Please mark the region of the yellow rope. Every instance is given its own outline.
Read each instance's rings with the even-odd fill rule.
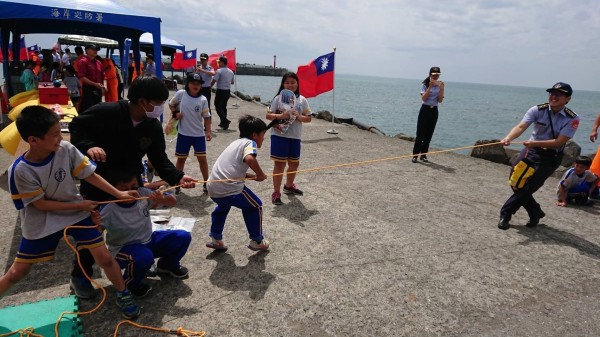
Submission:
[[[401,159],[414,157],[415,155],[411,154],[409,155],[405,155],[381,158],[369,160],[345,163],[312,168],[265,175],[268,177],[273,177],[288,174],[296,174],[347,167],[363,165]],[[491,146],[495,145],[504,144],[501,142],[489,143],[476,145],[453,148],[444,150],[432,151],[418,155],[429,155],[436,154],[459,151],[460,150]],[[242,178],[233,178],[214,180],[194,180],[193,183],[223,182],[254,180],[256,178],[248,178],[244,177]],[[123,202],[135,200],[140,200],[147,199],[150,197],[142,197],[138,198],[132,198],[99,202],[98,204],[103,204]],[[177,185],[161,190],[161,193],[180,187],[184,185]],[[513,144],[519,144],[524,142],[510,142]]]
[[[206,331],[196,331],[186,330],[181,327],[177,329],[173,330],[171,329],[159,328],[141,325],[136,323],[129,320],[125,320],[118,323],[115,329],[113,337],[117,337],[121,325],[128,324],[137,328],[154,331],[177,335],[177,336],[190,337],[195,336],[202,337],[206,336]]]
[[[55,331],[56,337],[58,337],[58,327],[64,315],[85,315],[90,314],[96,311],[104,304],[107,294],[105,289],[88,275],[82,267],[78,251],[67,239],[67,230],[71,228],[91,228],[88,226],[67,226],[64,230],[63,235],[66,243],[76,254],[78,263],[86,278],[99,288],[103,294],[102,301],[94,308],[85,312],[63,312],[59,317],[55,326]],[[266,175],[271,177],[293,173],[297,174],[346,167],[356,166],[413,157],[415,155],[411,154],[354,162],[330,165],[313,168],[281,173]],[[197,336],[204,337],[207,333],[203,331],[194,331],[186,330],[181,327],[175,330],[145,326],[127,320],[118,323],[115,329],[114,337],[116,337],[119,329],[121,325],[128,324],[138,328],[143,329],[167,333],[185,337]],[[421,155],[427,155],[458,151],[459,150],[503,144],[502,142],[490,143],[429,152],[420,154]],[[44,337],[33,333],[34,328],[25,328],[10,333],[0,335],[0,337],[6,337],[18,333],[20,337]],[[254,178],[233,178],[231,179],[212,180],[202,181],[196,180],[195,183],[218,182],[237,181],[254,180]],[[128,201],[148,199],[148,197],[142,197],[138,198],[133,198],[100,202],[97,204],[103,204]],[[177,185],[160,191],[163,193],[170,190],[184,185]],[[514,145],[523,142],[513,142]]]
[[[12,332],[0,334],[0,337],[6,337],[14,335],[18,333],[18,337],[44,337],[44,336],[37,334],[34,333],[34,328],[32,327],[27,327],[27,328],[16,330]]]

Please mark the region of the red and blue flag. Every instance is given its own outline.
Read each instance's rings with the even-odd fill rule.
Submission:
[[[307,65],[299,66],[297,70],[297,75],[300,81],[300,94],[307,98],[318,96],[319,94],[333,90],[334,86],[334,64],[335,52],[317,57]]]

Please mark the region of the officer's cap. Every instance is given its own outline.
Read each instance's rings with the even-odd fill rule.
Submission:
[[[550,93],[553,92],[560,92],[564,94],[569,97],[572,96],[573,91],[570,85],[566,83],[562,82],[558,82],[550,88],[549,87],[546,91]]]

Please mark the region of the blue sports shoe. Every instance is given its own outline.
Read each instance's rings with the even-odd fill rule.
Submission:
[[[140,313],[140,308],[138,304],[134,300],[131,294],[127,289],[122,292],[117,291],[117,296],[116,303],[121,309],[122,316],[126,319],[132,319],[137,317]]]

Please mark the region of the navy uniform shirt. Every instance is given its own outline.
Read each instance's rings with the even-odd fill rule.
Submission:
[[[533,124],[533,132],[529,140],[541,141],[544,140],[551,140],[557,138],[560,134],[570,139],[574,136],[579,124],[579,116],[569,109],[565,107],[560,111],[554,114],[550,109],[549,104],[545,103],[533,107],[529,109],[521,121],[529,124]],[[552,122],[552,127],[550,122],[550,117]],[[554,134],[551,132],[553,127]]]

